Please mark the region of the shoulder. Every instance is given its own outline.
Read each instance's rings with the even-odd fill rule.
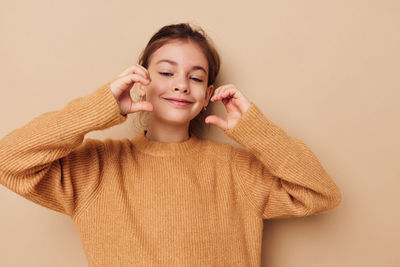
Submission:
[[[105,154],[106,155],[120,155],[124,153],[131,152],[133,146],[129,139],[123,138],[125,139],[114,139],[108,138],[104,140],[95,139],[90,138],[84,139],[82,144],[78,149],[82,150],[93,149],[94,149]]]

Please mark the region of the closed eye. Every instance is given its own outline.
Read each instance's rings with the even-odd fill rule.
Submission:
[[[172,76],[172,74],[170,73],[164,72],[160,72],[161,75],[166,76]]]
[[[192,79],[197,82],[202,82],[202,80],[194,77]]]
[[[165,72],[161,72],[159,73],[163,76],[171,76],[174,74],[166,72]],[[191,79],[197,82],[203,82],[203,80],[193,77]]]

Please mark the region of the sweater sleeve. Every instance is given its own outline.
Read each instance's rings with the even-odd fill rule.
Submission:
[[[0,141],[0,184],[29,200],[48,208],[72,216],[78,207],[84,203],[91,195],[99,183],[104,155],[104,145],[102,141],[89,139],[84,141],[84,135],[90,131],[104,129],[120,123],[126,120],[126,116],[121,115],[117,102],[113,96],[107,83],[88,95],[71,101],[61,110],[44,113],[35,118],[22,127],[7,134]]]
[[[324,169],[312,151],[301,141],[294,137],[289,136],[275,124],[266,118],[257,106],[251,101],[251,106],[242,116],[233,129],[225,130],[226,134],[246,148],[233,148],[232,169],[235,181],[239,184],[239,189],[246,200],[263,219],[277,218],[298,217],[319,213],[334,208],[340,204],[342,196],[340,190]]]

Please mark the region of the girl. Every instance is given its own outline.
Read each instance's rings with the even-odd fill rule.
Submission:
[[[219,86],[212,95],[220,64],[218,54],[202,30],[193,28],[188,23],[164,26],[151,38],[140,59],[140,64],[131,66],[114,79],[87,96],[70,101],[62,110],[42,114],[21,128],[9,133],[0,141],[0,182],[9,189],[38,204],[70,216],[77,228],[90,266],[260,266],[263,225],[263,219],[311,215],[337,207],[341,200],[341,192],[309,148],[299,140],[289,136],[269,119],[232,84]],[[231,138],[237,141],[243,148],[199,139],[190,129],[190,124],[206,107],[209,102],[222,101],[227,111],[226,119],[211,114],[204,119],[206,123],[219,127]],[[107,128],[125,121],[128,113],[140,112],[149,114],[147,128],[131,140],[105,140],[83,139],[88,132]],[[137,92],[143,99],[135,103],[130,96],[130,90],[135,83]]]

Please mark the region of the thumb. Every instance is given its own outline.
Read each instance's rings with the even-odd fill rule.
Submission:
[[[227,128],[227,122],[226,120],[214,115],[211,115],[206,117],[205,122],[209,124],[212,124],[224,130],[228,129]]]
[[[130,113],[132,113],[140,111],[147,111],[152,112],[153,110],[153,106],[150,102],[146,101],[140,101],[138,102],[133,102],[131,106],[129,114]]]

